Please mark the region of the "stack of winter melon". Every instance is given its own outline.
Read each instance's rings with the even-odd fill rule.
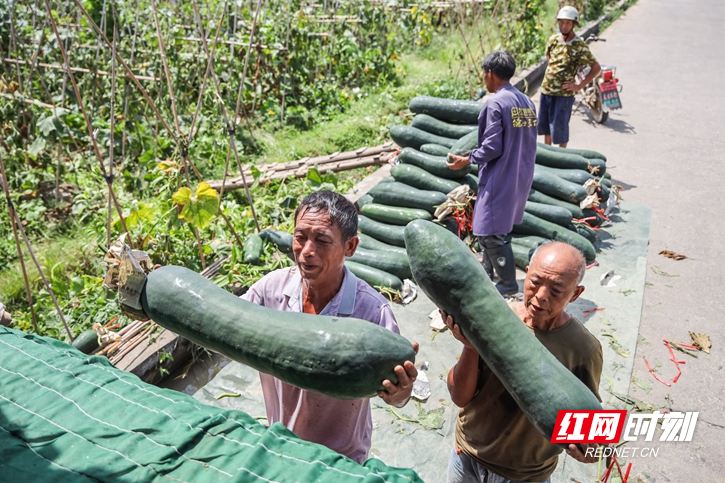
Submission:
[[[464,183],[476,193],[478,188],[478,168],[474,164],[463,170],[451,170],[446,164],[448,153],[464,155],[478,146],[478,116],[486,103],[482,102],[419,96],[410,101],[410,111],[415,114],[411,125],[394,126],[390,131],[391,137],[401,148],[391,174],[357,201],[360,211],[358,228],[360,243],[355,255],[345,262],[354,274],[376,287],[388,287],[399,290],[405,279],[411,277],[404,241],[404,226],[416,219],[432,220],[435,208],[446,201],[448,193]],[[515,226],[508,238],[513,247],[517,265],[522,268],[526,266],[534,249],[547,240],[563,240],[580,249],[589,262],[597,257],[593,246],[597,233],[590,227],[597,227],[603,220],[598,211],[580,206],[583,201],[592,201],[584,183],[594,184],[595,194],[603,204],[609,199],[611,184],[604,155],[590,150],[564,149],[539,144],[537,148],[535,174],[523,222]]]
[[[390,132],[392,138],[401,148],[397,165],[392,168],[392,177],[384,180],[357,202],[362,207],[359,221],[362,255],[353,257],[358,275],[376,285],[389,285],[395,288],[399,285],[398,278],[390,276],[392,271],[404,278],[409,273],[391,268],[388,253],[395,252],[398,261],[405,260],[403,226],[415,219],[430,219],[435,207],[446,200],[446,194],[461,184],[467,184],[477,192],[477,167],[473,165],[461,171],[451,170],[446,165],[447,153],[463,155],[476,148],[478,141],[478,116],[485,103],[419,96],[410,101],[410,111],[416,114],[410,126],[394,126]],[[584,185],[589,179],[594,180],[595,194],[603,204],[609,197],[611,185],[603,154],[588,150],[564,149],[540,144],[537,148],[535,175],[523,222],[515,227],[509,238],[514,249],[517,265],[525,268],[534,249],[547,240],[563,240],[579,248],[590,262],[597,256],[593,245],[597,232],[591,228],[599,225],[604,220],[595,209],[581,209],[580,202],[591,199]],[[367,266],[379,272],[364,273]]]
[[[391,177],[382,181],[357,202],[360,207],[359,226],[360,247],[347,263],[352,272],[375,287],[386,286],[397,289],[402,286],[402,280],[411,276],[406,253],[403,233],[405,225],[416,219],[432,220],[435,208],[446,201],[448,193],[462,184],[468,184],[473,191],[477,191],[477,170],[475,166],[462,170],[450,170],[446,164],[447,153],[464,154],[477,146],[477,119],[485,103],[420,96],[411,101],[410,110],[416,114],[410,126],[394,126],[390,132],[391,138],[402,148],[396,159],[400,162],[391,169]]]
[[[585,256],[588,262],[594,261],[597,254],[593,245],[598,235],[595,230],[604,220],[600,210],[595,209],[597,205],[606,203],[613,194],[610,175],[606,171],[606,157],[595,151],[566,148],[566,149],[539,144],[537,148],[535,172],[531,191],[525,209],[524,219],[522,223],[514,226],[512,233],[509,237],[516,256],[516,264],[522,268],[528,264],[530,255],[535,248],[547,240],[557,240],[567,242],[578,248]],[[582,208],[591,204],[595,199],[594,207]],[[584,186],[588,181],[589,191]]]

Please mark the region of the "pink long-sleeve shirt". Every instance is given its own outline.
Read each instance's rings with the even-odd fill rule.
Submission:
[[[321,444],[360,463],[366,459],[371,444],[372,422],[369,399],[349,400],[338,400],[293,386],[267,374],[260,374],[268,421],[270,424],[280,422],[304,440]],[[348,316],[369,321],[397,333],[399,329],[389,304],[383,297],[365,282],[359,279],[346,268],[341,288],[325,308],[320,315],[337,316]],[[254,284],[242,298],[251,302],[274,309],[291,312],[302,312],[302,278],[295,266],[271,272]]]

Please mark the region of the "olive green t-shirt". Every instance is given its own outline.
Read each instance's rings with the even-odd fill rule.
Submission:
[[[480,463],[489,470],[507,479],[525,482],[544,482],[555,470],[561,448],[552,444],[531,424],[498,378],[480,358],[478,391],[472,400],[460,410],[456,430],[456,443],[462,452]],[[562,326],[552,330],[530,329],[536,337],[558,360],[581,380],[599,399],[598,390],[603,361],[601,344],[574,316]]]
[[[563,84],[567,82],[574,82],[579,69],[594,64],[596,60],[585,41],[576,35],[570,42],[564,42],[561,38],[561,34],[555,34],[548,40],[546,48],[546,54],[549,58],[541,88],[541,92],[550,96],[574,96],[575,92],[564,89]]]

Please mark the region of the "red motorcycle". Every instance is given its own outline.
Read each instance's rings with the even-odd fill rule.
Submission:
[[[619,82],[619,79],[615,77],[617,67],[609,65],[602,65],[600,73],[578,94],[579,100],[574,110],[576,111],[582,103],[589,107],[595,121],[601,124],[605,123],[608,118],[610,110],[622,109],[622,105],[619,93],[622,92],[622,86]],[[579,82],[584,80],[590,71],[590,67],[585,67],[578,72]],[[606,41],[606,39],[600,38],[592,34],[586,40],[587,44],[596,41]]]

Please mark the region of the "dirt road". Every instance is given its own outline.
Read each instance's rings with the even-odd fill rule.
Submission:
[[[652,388],[648,393],[633,381],[629,396],[663,407],[669,394],[673,411],[699,411],[699,418],[692,442],[652,443],[638,442],[639,446],[661,447],[657,457],[634,458],[634,474],[648,482],[712,482],[725,480],[725,326],[722,321],[725,304],[725,276],[721,267],[725,252],[725,232],[720,216],[720,195],[725,183],[725,100],[722,93],[725,70],[722,42],[722,28],[725,24],[725,4],[719,0],[641,0],[601,35],[608,41],[592,45],[593,52],[601,64],[614,64],[625,91],[621,94],[624,108],[612,113],[606,125],[597,125],[583,109],[572,117],[570,146],[595,149],[606,153],[613,178],[627,189],[622,194],[627,201],[647,205],[652,213],[646,284],[640,334],[635,356],[633,378]],[[713,344],[712,353],[693,358],[678,352],[678,359],[686,359],[680,379],[669,388],[657,381],[647,370],[643,358],[647,359],[662,379],[671,379],[678,373],[661,339],[689,342],[688,331],[709,333]],[[665,249],[688,255],[688,259],[675,261],[658,254]]]

